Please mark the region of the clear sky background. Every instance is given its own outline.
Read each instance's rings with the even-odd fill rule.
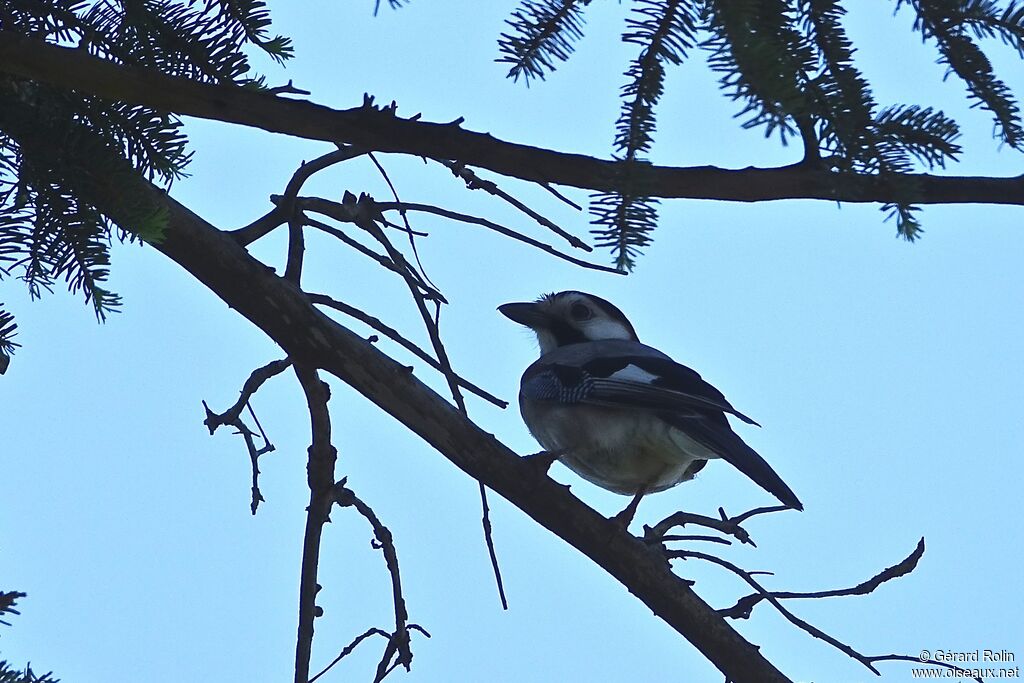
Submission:
[[[654,242],[630,277],[588,272],[475,227],[416,217],[422,263],[451,301],[441,321],[454,367],[483,387],[513,400],[521,372],[537,353],[531,337],[495,312],[496,305],[568,288],[594,292],[619,304],[643,339],[700,372],[764,428],[736,426],[799,494],[807,509],[750,521],[759,547],[709,548],[748,568],[775,571],[764,583],[775,590],[816,590],[854,585],[906,556],[923,535],[928,549],[917,571],[866,596],[791,604],[796,613],[867,654],[1004,649],[1024,660],[1024,601],[1020,582],[1024,359],[1021,208],[980,206],[930,207],[921,213],[926,233],[915,245],[897,239],[877,207],[794,201],[750,205],[678,200],[664,203]],[[0,589],[27,591],[13,627],[0,629],[0,656],[77,683],[290,680],[293,664],[309,426],[302,395],[291,372],[270,381],[252,402],[278,451],[261,459],[264,502],[255,518],[249,515],[249,463],[241,440],[224,431],[208,436],[200,401],[227,408],[251,370],[283,355],[267,338],[151,247],[116,246],[112,283],[125,297],[124,313],[99,326],[78,299],[61,292],[32,303],[16,280],[5,283],[2,298],[19,319],[21,347],[0,384],[0,453],[4,494],[0,523]],[[491,496],[494,535],[512,608],[501,611],[480,529],[477,483],[342,383],[332,382],[338,470],[391,528],[398,548],[410,618],[434,634],[429,641],[414,635],[412,681],[720,681],[712,665],[608,575],[495,494]],[[511,2],[419,2],[373,19],[369,2],[272,3],[276,30],[295,38],[297,56],[286,70],[265,66],[272,83],[294,79],[315,101],[342,109],[360,104],[363,91],[434,122],[466,117],[466,127],[522,143],[599,156],[609,154],[623,71],[635,50],[618,42],[628,4],[593,3],[578,55],[542,84],[513,84],[494,60]],[[997,147],[988,113],[968,107],[960,81],[943,79],[932,48],[910,32],[911,16],[890,17],[892,3],[847,3],[857,9],[847,22],[878,101],[939,106],[963,124],[964,159],[951,174],[1016,175],[1022,171],[1020,154]],[[172,194],[218,227],[237,228],[265,212],[299,163],[330,147],[222,124],[187,120],[196,158]],[[670,74],[653,160],[674,165],[770,166],[798,161],[800,151],[741,129],[699,54]],[[317,671],[359,632],[392,623],[388,578],[363,519],[338,509],[325,533],[313,668]],[[304,285],[369,310],[422,343],[427,343],[402,282],[336,242],[312,237]],[[867,681],[876,678],[856,662],[794,628],[764,605],[736,627],[795,681]],[[382,157],[403,198],[487,216],[555,244],[556,238],[486,195],[468,192],[445,169],[413,158]],[[706,513],[772,504],[773,499],[724,463],[713,463],[692,482],[643,501],[634,530],[682,508]],[[347,190],[388,198],[387,188],[366,158],[346,164],[306,188],[333,199]],[[471,417],[521,454],[537,451],[517,412],[470,399]],[[747,590],[733,575],[691,562],[677,568],[713,606],[728,606]],[[587,235],[587,218],[526,183],[498,182],[578,235]],[[384,640],[365,643],[325,681],[370,680]],[[626,503],[556,466],[551,473],[587,503],[610,516]],[[1010,86],[1024,94],[1024,71],[1008,47],[990,45]],[[252,247],[255,255],[283,269],[283,238],[275,234]],[[417,375],[442,390],[430,370],[383,341],[380,347],[417,366]],[[911,681],[909,664],[886,663],[884,681]]]

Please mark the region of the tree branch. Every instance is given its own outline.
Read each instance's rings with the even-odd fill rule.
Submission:
[[[869,594],[883,583],[905,575],[914,570],[923,555],[925,548],[924,537],[909,556],[897,564],[887,568],[866,581],[849,588],[806,592],[774,591],[769,594],[776,599],[810,599]],[[720,614],[729,618],[745,619],[749,617],[754,607],[769,596],[762,593],[752,593],[739,599],[732,607],[719,610]]]
[[[327,404],[331,395],[327,384],[320,380],[315,366],[296,362],[295,371],[305,395],[310,415],[312,436],[307,467],[307,479],[310,490],[310,502],[307,512],[300,577],[298,637],[296,650],[295,683],[306,683],[309,679],[309,670],[315,619],[319,611],[316,605],[316,595],[320,588],[317,581],[322,529],[328,518],[333,501],[334,471],[337,453],[331,442],[331,423]]]
[[[238,124],[309,139],[349,143],[365,149],[456,161],[511,177],[604,192],[617,190],[620,163],[502,141],[492,136],[463,129],[458,121],[446,124],[398,118],[392,110],[368,106],[339,110],[231,86],[204,84],[162,74],[154,70],[123,66],[88,55],[81,50],[56,46],[0,30],[0,71],[119,101],[135,103],[178,114]],[[785,167],[730,170],[709,166],[690,167],[642,166],[631,169],[632,191],[648,197],[710,199],[747,202],[798,198],[853,202],[932,204],[974,203],[1024,205],[1024,176],[1008,178],[899,174],[875,175],[843,174],[799,164]]]
[[[471,477],[484,483],[601,566],[683,636],[735,683],[768,683],[789,681],[754,647],[674,574],[661,551],[621,530],[548,477],[539,476],[535,468],[477,426],[399,364],[364,339],[319,312],[304,292],[268,269],[227,234],[221,232],[172,199],[165,197],[169,219],[164,239],[157,247],[280,345],[296,363],[320,367],[347,383],[418,435]],[[115,197],[120,188],[112,184],[103,190]]]

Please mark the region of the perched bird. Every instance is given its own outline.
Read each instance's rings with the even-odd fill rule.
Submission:
[[[802,503],[768,463],[731,430],[726,413],[750,424],[758,424],[735,409],[718,390],[703,380],[696,371],[675,362],[663,353],[640,342],[630,322],[618,308],[602,298],[575,290],[546,295],[533,303],[508,303],[497,308],[504,316],[535,331],[542,355],[523,374],[519,398],[521,411],[528,429],[543,447],[581,477],[608,490],[635,498],[617,518],[628,525],[643,494],[665,490],[691,478],[711,459],[722,458],[789,507],[802,511]]]

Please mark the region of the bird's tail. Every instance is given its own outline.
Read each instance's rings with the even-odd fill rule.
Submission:
[[[738,435],[732,434],[733,438],[728,448],[724,448],[719,451],[720,455],[754,482],[773,495],[787,507],[802,511],[803,505],[796,495],[764,459],[752,448],[745,443]]]

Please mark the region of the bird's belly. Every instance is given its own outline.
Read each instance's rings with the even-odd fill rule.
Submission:
[[[528,401],[521,401],[521,407],[525,422],[536,439],[549,451],[565,451],[559,460],[584,479],[616,493],[633,495],[643,486],[649,492],[661,491],[691,478],[695,472],[690,466],[715,455],[697,448],[686,448],[689,439],[653,414],[590,406],[538,406]]]

